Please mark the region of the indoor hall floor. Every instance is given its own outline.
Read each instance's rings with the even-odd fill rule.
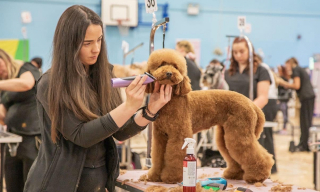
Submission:
[[[271,179],[276,180],[283,182],[287,184],[292,184],[300,187],[304,187],[312,189],[314,188],[313,179],[313,154],[310,152],[297,152],[293,153],[289,152],[289,144],[291,140],[291,130],[288,125],[288,130],[287,134],[283,135],[274,132],[274,141],[278,172],[271,175]],[[147,150],[143,148],[146,144],[143,134],[139,134],[131,139],[132,150],[138,153],[142,153]],[[296,126],[295,130],[295,134],[294,138],[295,144],[298,144],[300,135],[299,123],[298,120],[293,120],[293,124]],[[314,118],[314,124],[320,125],[320,118]],[[144,155],[141,155],[141,163],[143,167],[145,163]],[[125,192],[127,191],[117,188],[116,192]],[[273,130],[277,131],[277,127]],[[3,191],[6,192],[6,190]]]
[[[288,126],[288,131],[286,135],[282,135],[280,134],[274,133],[274,141],[276,157],[278,173],[271,175],[271,179],[280,181],[285,183],[307,188],[314,189],[313,178],[313,152],[295,152],[293,153],[289,152],[289,145],[291,140],[291,130]],[[294,130],[295,135],[294,138],[295,146],[299,143],[300,134],[299,121],[294,119],[293,122],[296,128]],[[315,125],[320,125],[320,118],[314,118],[313,123]]]

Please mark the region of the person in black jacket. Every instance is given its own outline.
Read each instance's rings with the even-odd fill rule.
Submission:
[[[151,94],[148,105],[139,111],[143,101],[146,85],[142,85],[147,77],[137,76],[133,82],[126,88],[126,99],[122,104],[119,90],[111,87],[111,78],[114,77],[112,71],[113,67],[108,61],[102,21],[96,13],[84,6],[74,5],[65,10],[58,22],[54,36],[53,47],[52,66],[38,81],[36,95],[40,120],[40,126],[42,137],[42,142],[38,156],[30,170],[24,190],[26,192],[38,192],[42,191],[51,192],[61,191],[66,192],[106,192],[105,187],[110,192],[115,191],[115,183],[119,173],[119,163],[117,150],[113,138],[120,140],[125,140],[142,131],[150,121],[154,121],[157,116],[157,112],[171,99],[172,87],[155,84],[155,91]]]
[[[292,75],[293,83],[289,83],[283,80],[280,81],[280,85],[288,89],[292,89],[296,90],[298,96],[301,103],[300,114],[300,127],[301,131],[300,142],[296,147],[296,151],[310,151],[308,145],[309,133],[309,129],[312,125],[313,113],[314,109],[315,95],[309,76],[305,70],[299,66],[298,62],[296,58],[292,57],[286,61],[286,71],[292,71]]]
[[[31,59],[30,63],[37,67],[42,75],[42,58],[38,57],[35,57]]]
[[[0,89],[1,93],[0,110],[0,120],[6,124],[9,132],[22,136],[22,143],[20,143],[15,154],[13,153],[9,153],[9,146],[6,150],[5,163],[5,174],[6,187],[8,192],[22,192],[27,176],[29,170],[38,153],[37,144],[40,138],[39,119],[37,113],[35,95],[35,83],[40,76],[39,70],[29,62],[27,62],[21,65],[9,56],[4,50],[0,49]]]
[[[187,64],[187,74],[191,82],[191,86],[192,90],[200,90],[201,88],[200,86],[201,72],[199,68],[195,62],[195,53],[192,44],[189,42],[184,40],[182,41],[177,42],[176,46],[176,50],[183,56],[185,57]]]

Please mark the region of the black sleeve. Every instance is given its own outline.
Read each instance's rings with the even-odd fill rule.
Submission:
[[[86,148],[90,147],[99,142],[109,137],[114,135],[115,138],[119,140],[124,140],[135,135],[141,131],[147,126],[141,127],[135,123],[133,115],[120,129],[109,114],[107,114],[99,118],[86,122],[79,120],[71,111],[66,109],[63,113],[63,123],[62,121],[63,128],[58,128],[58,131],[67,139],[80,146]],[[49,107],[47,99],[47,95],[49,82],[49,74],[44,74],[39,81],[37,87],[37,98],[45,110],[48,115],[49,113]]]
[[[40,77],[40,73],[41,74],[38,68],[34,66],[30,63],[25,63],[21,68],[19,73],[19,77],[20,76],[24,73],[28,71],[30,71],[32,74],[36,82]]]
[[[5,97],[3,99],[4,103],[9,103],[7,104],[4,105],[8,107],[10,102],[11,104],[19,102],[23,102],[31,98],[34,98],[35,96],[35,91],[33,87],[32,89],[27,91],[21,92],[9,92],[9,91],[4,94]],[[18,76],[18,78],[24,73],[30,71],[32,74],[35,80],[35,81],[39,79],[40,75],[40,71],[34,66],[30,63],[25,63],[20,69]]]
[[[8,92],[2,92],[1,97],[0,104],[3,104],[6,110],[8,111],[8,109],[9,109],[11,105],[13,105],[14,102],[10,100],[9,95],[8,97]]]
[[[300,73],[297,67],[292,70],[292,75],[291,76],[292,78],[299,77],[300,77]]]
[[[267,68],[266,70],[263,66],[259,66],[257,70],[258,74],[258,82],[263,81],[269,81],[271,84],[271,78],[267,70]]]

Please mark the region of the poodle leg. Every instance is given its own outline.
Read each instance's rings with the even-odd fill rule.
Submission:
[[[255,133],[255,121],[244,118],[234,117],[230,117],[224,126],[225,136],[225,143],[230,155],[235,161],[239,163],[244,171],[243,179],[249,183],[262,182],[269,177],[271,173],[271,169],[274,163],[272,157],[258,142]]]
[[[163,168],[164,160],[164,155],[166,148],[168,137],[166,134],[160,131],[156,128],[154,128],[152,134],[153,132],[152,143],[151,154],[152,166],[148,172],[148,180],[150,181],[159,182],[161,181],[160,176]]]
[[[238,180],[242,180],[243,178],[244,171],[241,168],[241,167],[230,155],[227,148],[226,147],[224,136],[225,135],[224,132],[223,127],[219,126],[217,126],[216,129],[216,140],[217,146],[219,150],[224,159],[227,163],[227,167],[224,172],[223,175],[224,178],[229,179]]]
[[[181,147],[183,146],[185,137],[186,138],[192,138],[192,134],[190,131],[189,135],[181,135],[185,133],[181,132],[169,138],[165,154],[165,158],[164,159],[165,161],[163,170],[161,174],[161,180],[166,183],[173,183],[182,182],[183,178],[183,160],[186,154],[186,149],[182,150]]]

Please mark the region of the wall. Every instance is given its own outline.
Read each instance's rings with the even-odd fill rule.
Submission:
[[[166,47],[174,49],[176,38],[182,38],[201,39],[201,60],[200,64],[203,68],[212,58],[224,59],[226,55],[219,57],[213,55],[214,48],[221,48],[224,52],[229,43],[225,35],[238,35],[237,22],[237,18],[240,14],[246,16],[247,22],[252,24],[252,32],[247,36],[251,39],[256,50],[263,50],[265,57],[265,62],[272,66],[283,64],[286,59],[292,56],[296,56],[300,62],[302,66],[307,66],[309,57],[316,53],[320,52],[318,45],[320,40],[316,35],[320,28],[320,15],[317,8],[320,6],[320,1],[314,0],[302,1],[304,0],[284,0],[280,1],[274,0],[194,0],[177,0],[173,1],[163,0],[158,0],[158,4],[169,2],[169,12],[170,22],[169,29],[166,34]],[[30,41],[30,59],[34,56],[40,56],[44,58],[44,71],[50,67],[50,58],[53,35],[58,20],[63,11],[68,7],[74,4],[81,4],[90,8],[100,14],[100,0],[0,0],[0,39],[22,39],[21,27],[26,26],[28,31],[28,37]],[[149,43],[150,27],[140,26],[131,30],[127,37],[120,37],[117,27],[106,27],[106,35],[109,59],[113,63],[122,63],[122,57],[121,43],[124,39],[129,43],[131,48],[144,41],[144,46],[136,51],[134,60],[138,62],[147,60],[149,53]],[[200,14],[196,16],[189,16],[187,13],[187,6],[189,2],[200,4]],[[30,11],[33,19],[32,23],[25,25],[21,23],[21,19],[20,15],[22,11]],[[160,49],[162,45],[162,34],[159,29],[156,34],[155,48]],[[144,15],[144,19],[151,20],[151,15]],[[125,62],[130,63],[130,55]],[[298,33],[302,38],[297,40]],[[139,0],[140,3],[145,1]]]

